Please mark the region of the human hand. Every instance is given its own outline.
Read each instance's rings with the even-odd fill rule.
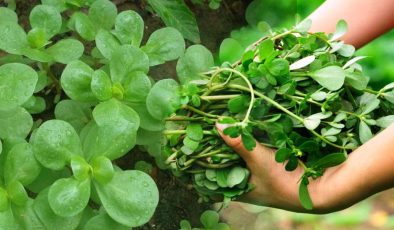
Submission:
[[[314,205],[314,210],[306,210],[301,205],[298,194],[298,190],[300,179],[303,173],[303,169],[299,167],[295,170],[290,172],[285,170],[284,164],[275,162],[275,150],[256,143],[256,147],[250,152],[243,146],[241,138],[232,138],[222,133],[222,130],[228,126],[218,123],[216,126],[223,140],[241,156],[246,163],[251,173],[250,181],[255,187],[252,191],[240,198],[240,201],[298,212],[319,213],[326,213],[344,209],[369,195],[360,185],[353,182],[361,179],[352,177],[349,172],[357,168],[347,166],[347,162],[341,165],[327,169],[322,177],[310,181],[308,188],[310,196]]]

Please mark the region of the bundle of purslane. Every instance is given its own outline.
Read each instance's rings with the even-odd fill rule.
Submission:
[[[223,142],[215,128],[215,122],[231,124],[223,133],[233,137],[241,136],[244,146],[250,151],[256,146],[255,139],[264,145],[277,149],[275,158],[277,162],[283,162],[286,170],[291,171],[299,167],[304,168],[304,175],[300,178],[299,193],[301,204],[307,209],[313,208],[307,189],[308,181],[321,176],[326,168],[337,165],[346,160],[348,154],[394,121],[394,84],[390,84],[378,91],[367,88],[368,77],[364,76],[360,65],[355,62],[365,57],[353,57],[355,48],[337,39],[345,33],[346,23],[342,21],[338,23],[336,32],[330,35],[307,32],[308,20],[292,29],[279,33],[273,33],[252,45],[235,64],[225,64],[201,75],[201,77],[181,86],[183,95],[180,99],[181,108],[177,110],[176,114],[167,119],[165,134],[166,140],[164,151],[168,157],[167,161],[176,175],[189,176],[194,186],[203,197],[210,198],[220,195],[229,200],[249,191],[253,186],[247,182],[250,174],[241,158]]]

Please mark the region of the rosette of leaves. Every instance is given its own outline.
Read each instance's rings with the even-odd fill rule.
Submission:
[[[309,197],[307,186],[310,179],[315,179],[322,175],[325,169],[339,164],[346,160],[348,154],[394,121],[392,99],[393,83],[377,91],[367,88],[368,77],[363,75],[361,66],[356,62],[365,57],[353,57],[355,49],[339,40],[348,27],[344,21],[339,22],[335,33],[327,35],[323,33],[308,33],[310,21],[305,21],[291,29],[273,33],[250,46],[243,54],[239,61],[232,64],[225,63],[206,72],[212,64],[212,56],[207,52],[191,47],[178,62],[177,69],[181,84],[168,80],[160,81],[154,85],[148,97],[147,102],[161,93],[169,104],[161,107],[156,106],[153,115],[167,120],[165,132],[164,152],[168,157],[167,161],[176,175],[187,177],[204,198],[222,196],[226,200],[232,199],[251,189],[252,185],[247,184],[249,174],[242,160],[230,149],[223,142],[215,129],[215,122],[230,124],[223,132],[230,137],[240,137],[245,148],[252,150],[256,144],[255,139],[264,145],[277,149],[275,159],[289,171],[302,167],[304,172],[299,185],[299,194],[302,205],[307,209],[312,209],[313,205]]]
[[[66,0],[60,1],[43,0],[41,5],[34,6],[29,18],[32,30],[27,32],[19,25],[16,13],[8,8],[0,8],[0,50],[5,52],[0,58],[0,229],[7,229],[127,229],[145,224],[152,216],[158,203],[158,190],[153,179],[138,166],[139,170],[122,170],[112,162],[126,154],[137,145],[141,145],[152,155],[160,159],[160,135],[164,125],[162,120],[154,118],[148,110],[146,99],[154,81],[148,76],[149,68],[177,58],[184,54],[185,43],[180,32],[170,27],[159,29],[151,34],[145,45],[141,46],[145,23],[136,12],[130,10],[118,13],[115,5],[109,0],[85,1]]]

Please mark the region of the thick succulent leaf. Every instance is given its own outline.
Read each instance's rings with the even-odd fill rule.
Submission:
[[[195,80],[201,79],[199,74],[207,70],[214,65],[214,61],[212,53],[208,49],[201,45],[193,45],[188,48],[183,56],[180,57],[177,64],[176,69],[178,77],[181,83],[184,84],[190,81]]]
[[[45,189],[38,194],[34,201],[33,208],[38,217],[43,225],[48,229],[65,230],[75,229],[79,225],[82,215],[80,214],[70,217],[62,217],[54,213],[48,202],[48,190],[50,189]]]
[[[3,64],[5,65],[0,66],[0,110],[6,110],[17,107],[27,101],[31,97],[33,93],[38,80],[38,76],[36,72],[30,67],[24,64],[16,63]]]
[[[116,18],[115,26],[115,30],[112,32],[118,39],[122,44],[130,44],[139,47],[141,43],[143,37],[144,27],[144,22],[142,18],[137,12],[130,10],[126,11],[124,11],[118,14]]]
[[[21,182],[25,186],[33,182],[37,178],[40,173],[41,169],[40,165],[35,158],[33,153],[32,146],[27,143],[22,143],[16,145],[8,152],[5,164],[4,172],[4,176],[6,183],[8,183],[15,180]]]
[[[88,65],[81,61],[76,61],[70,62],[63,71],[61,78],[61,85],[66,94],[72,99],[77,101],[86,102],[92,102],[97,101],[95,96],[91,90],[91,82],[94,71]]]
[[[60,179],[53,184],[49,189],[48,196],[48,201],[50,206],[56,215],[63,217],[71,217],[75,216],[79,214],[84,210],[88,203],[90,196],[90,180],[80,181],[73,178],[66,178],[64,179]]]
[[[71,156],[76,155],[82,155],[81,142],[80,144],[79,136],[71,125],[64,121],[58,120],[50,120],[42,124],[37,130],[34,137],[33,142],[33,150],[36,158],[43,166],[54,170],[58,170],[62,169],[65,165],[69,163]]]
[[[148,222],[153,215],[158,203],[159,195],[158,190],[154,181],[149,175],[137,170],[130,171],[116,172],[112,180],[107,184],[105,186],[98,183],[94,183],[101,201],[109,216],[119,223],[129,227],[135,227],[140,226]]]
[[[166,27],[168,28],[163,28],[156,31],[151,34],[146,44],[142,49],[149,57],[150,66],[154,66],[157,65],[165,63],[163,62],[174,60],[178,58],[184,53],[185,49],[185,42],[182,36],[179,31],[171,27]]]
[[[87,159],[91,159],[95,156],[104,156],[112,160],[119,158],[133,148],[136,142],[136,136],[140,121],[137,113],[133,109],[114,99],[101,103],[93,110],[93,115],[95,123],[87,132],[83,145]]]
[[[180,97],[180,87],[178,83],[174,80],[170,79],[165,79],[157,82],[152,88],[148,95],[146,101],[146,105],[149,112],[155,119],[161,120],[167,117],[177,110],[181,106]]]
[[[180,31],[185,38],[195,43],[199,43],[200,41],[199,31],[195,16],[193,14],[187,6],[184,1],[180,0],[147,0],[150,5],[156,12],[165,23],[168,26],[174,27]]]
[[[30,132],[33,125],[33,118],[25,109],[21,107],[16,108],[11,110],[5,111],[0,111],[0,138],[6,139],[7,138],[25,138]]]
[[[80,41],[73,39],[64,39],[59,41],[55,44],[47,49],[47,53],[57,62],[65,64],[67,64],[75,60],[78,60],[82,55],[84,51],[84,47],[82,43]]]
[[[131,45],[122,45],[112,53],[112,57],[110,63],[110,68],[111,78],[114,83],[118,82],[122,83],[127,74],[135,71],[139,71],[147,73],[149,69],[149,59],[147,55],[140,49]]]

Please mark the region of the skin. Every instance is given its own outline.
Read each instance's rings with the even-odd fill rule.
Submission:
[[[338,166],[327,169],[322,177],[315,180],[311,180],[308,189],[315,208],[310,211],[303,209],[299,201],[298,194],[299,179],[304,171],[300,166],[295,171],[289,172],[285,171],[284,165],[275,161],[275,150],[263,146],[258,143],[255,149],[250,152],[245,149],[240,138],[231,138],[222,134],[222,130],[226,127],[221,124],[217,124],[217,128],[225,142],[237,152],[245,161],[251,172],[250,182],[256,186],[254,190],[242,197],[241,201],[254,204],[273,207],[298,212],[304,212],[324,214],[344,209],[378,192],[394,187],[394,148],[392,144],[394,140],[394,124],[387,128],[350,154],[347,161]],[[311,32],[334,32],[337,21],[344,18],[349,26],[348,32],[342,39],[347,43],[360,47],[394,27],[394,0],[328,0],[309,17],[312,21]]]

